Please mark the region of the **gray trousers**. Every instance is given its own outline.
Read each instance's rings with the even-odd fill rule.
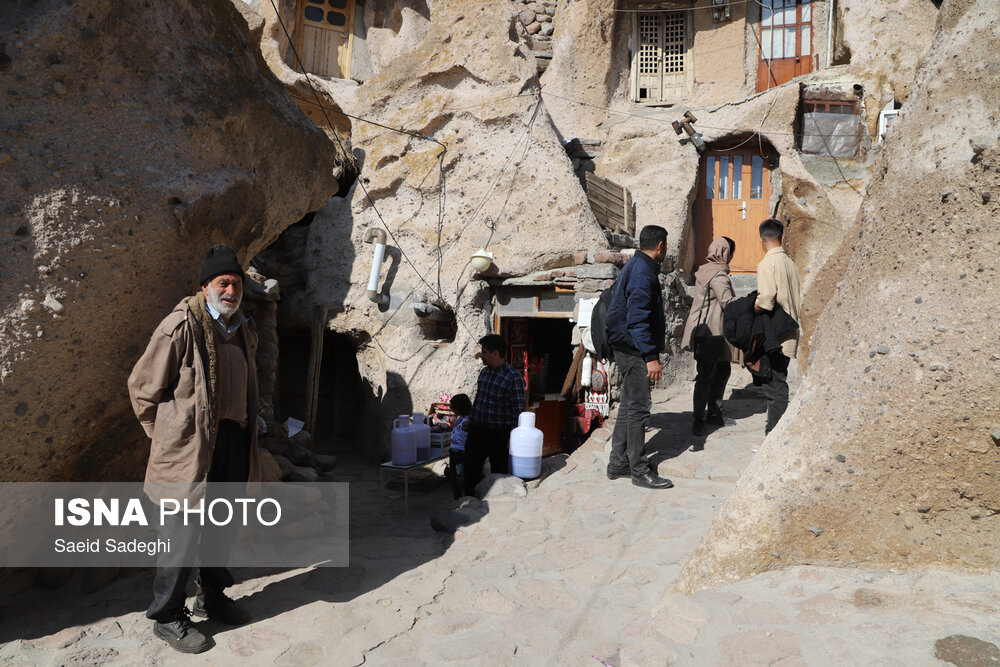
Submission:
[[[615,360],[622,378],[621,399],[612,439],[609,468],[623,471],[629,468],[633,477],[646,474],[650,469],[645,450],[645,429],[650,413],[651,406],[650,381],[647,376],[646,362],[640,357],[615,350],[614,354]]]
[[[780,350],[769,354],[772,371],[772,380],[761,387],[767,399],[767,417],[765,434],[769,433],[777,424],[787,409],[789,400],[789,387],[787,382],[788,368],[791,359],[780,352]]]

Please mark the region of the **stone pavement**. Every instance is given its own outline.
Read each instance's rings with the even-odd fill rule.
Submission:
[[[450,535],[431,530],[429,518],[451,502],[448,486],[432,479],[412,494],[410,519],[403,519],[400,498],[381,499],[373,466],[348,465],[337,472],[352,483],[351,567],[288,571],[238,571],[247,580],[232,589],[258,620],[235,630],[202,622],[218,645],[202,656],[180,656],[153,637],[142,611],[148,601],[150,573],[134,571],[94,594],[70,593],[79,580],[60,590],[26,595],[5,607],[0,618],[0,662],[18,664],[122,664],[435,665],[439,664],[528,665],[937,665],[949,658],[959,664],[1000,664],[1000,574],[896,573],[801,566],[765,573],[753,579],[687,596],[672,592],[672,582],[763,439],[763,399],[754,388],[735,387],[726,409],[739,423],[694,439],[690,434],[690,385],[657,393],[648,441],[660,473],[674,479],[675,489],[651,492],[605,476],[608,430],[602,430],[541,484],[498,484],[483,502],[465,500],[471,516],[482,517]]]

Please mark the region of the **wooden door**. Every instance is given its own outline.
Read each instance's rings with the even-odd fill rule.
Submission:
[[[813,71],[812,28],[812,0],[762,0],[760,31],[760,54],[757,79],[757,92],[763,91],[786,82],[797,76]]]
[[[635,75],[634,86],[635,90],[634,99],[638,102],[659,102],[681,99],[687,95],[689,70],[688,57],[688,12],[659,12],[639,13],[633,18],[638,47],[635,55],[634,70]]]
[[[350,74],[351,49],[353,44],[354,0],[299,0],[297,16],[298,51],[306,71],[317,75],[338,78],[348,78]]]
[[[708,248],[714,239],[723,236],[733,239],[736,245],[736,252],[730,264],[732,273],[754,273],[763,253],[758,230],[759,224],[769,217],[770,185],[770,173],[763,155],[747,150],[718,151],[706,151],[701,160],[698,196],[696,202],[696,266],[700,266],[705,260]]]

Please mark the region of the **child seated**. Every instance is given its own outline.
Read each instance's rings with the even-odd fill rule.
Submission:
[[[455,500],[464,495],[464,479],[465,449],[469,420],[472,410],[472,404],[470,398],[464,394],[458,394],[451,399],[450,407],[457,417],[452,429],[450,443],[449,473],[453,488],[453,493]]]

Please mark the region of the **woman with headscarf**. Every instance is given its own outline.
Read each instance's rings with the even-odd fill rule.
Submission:
[[[681,343],[682,349],[691,349],[693,332],[698,325],[704,323],[713,336],[721,336],[723,332],[723,309],[734,297],[729,264],[735,251],[735,242],[727,237],[719,237],[709,245],[706,261],[696,272],[693,300]],[[704,435],[706,423],[725,427],[727,421],[722,412],[722,399],[731,372],[730,363],[733,359],[733,351],[727,341],[721,345],[721,356],[714,360],[698,360],[693,399],[693,434]]]

